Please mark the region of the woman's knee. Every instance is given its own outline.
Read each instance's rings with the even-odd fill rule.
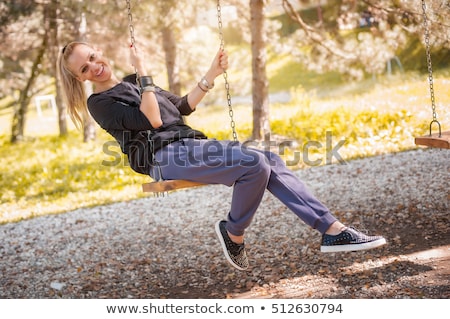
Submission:
[[[270,163],[269,159],[262,153],[251,150],[246,152],[247,159],[241,161],[241,165],[249,168],[253,173],[258,175],[262,179],[268,179],[270,175],[271,170]]]

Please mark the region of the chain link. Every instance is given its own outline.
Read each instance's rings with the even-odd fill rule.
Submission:
[[[230,124],[232,131],[233,140],[237,143],[238,139],[235,126],[234,115],[231,99],[230,88],[228,80],[228,75],[226,70],[223,71],[223,76],[225,84],[226,93],[229,112],[230,122]],[[217,0],[217,10],[218,24],[220,43],[220,50],[224,50],[225,46],[223,30],[222,15],[220,0]]]
[[[131,46],[135,48],[135,37],[134,32],[133,17],[131,9],[131,0],[126,0],[127,6],[127,10],[129,26],[130,38],[131,42]],[[136,77],[136,81],[140,80],[139,79],[139,75],[137,69],[135,68]]]
[[[430,45],[430,33],[428,23],[428,18],[426,12],[426,5],[425,0],[422,0],[423,21],[424,29],[424,39],[426,48],[426,52],[428,72],[428,80],[429,84],[431,101],[432,113],[432,120],[430,124],[430,134],[431,136],[432,124],[437,123],[439,130],[439,137],[441,137],[441,128],[440,124],[437,119],[437,116],[435,102],[435,98],[433,78],[432,62],[431,58]]]

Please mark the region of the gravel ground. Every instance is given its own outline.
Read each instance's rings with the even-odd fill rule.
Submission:
[[[308,228],[268,192],[265,196],[246,237],[251,268],[244,272],[233,269],[226,261],[214,232],[214,223],[227,214],[232,189],[218,184],[174,192],[163,198],[150,197],[133,201],[72,211],[63,214],[46,216],[0,226],[0,298],[273,298],[450,298],[450,238],[449,234],[450,170],[450,150],[432,149],[421,149],[351,161],[344,165],[331,165],[300,170],[296,173],[326,205],[344,222],[387,238],[388,245],[372,251],[322,255],[319,251],[320,237],[316,231]]]

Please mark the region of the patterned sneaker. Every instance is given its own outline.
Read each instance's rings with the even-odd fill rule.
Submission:
[[[226,221],[222,220],[217,222],[215,226],[215,229],[224,252],[226,258],[231,265],[236,268],[240,270],[246,270],[249,265],[244,244],[237,244],[232,241],[229,237],[227,231],[225,227]]]
[[[386,240],[381,236],[369,236],[362,233],[352,227],[348,227],[336,236],[324,234],[322,237],[321,252],[340,252],[353,251],[366,250],[378,247],[386,244]]]

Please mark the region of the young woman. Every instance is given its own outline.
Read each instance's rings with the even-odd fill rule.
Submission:
[[[307,224],[322,234],[321,252],[355,251],[374,248],[385,244],[386,240],[380,236],[368,236],[351,227],[347,227],[337,220],[332,214],[285,165],[279,156],[271,152],[247,148],[238,142],[210,140],[201,132],[190,127],[183,122],[183,117],[191,114],[208,91],[214,87],[214,80],[228,68],[228,54],[220,49],[203,78],[184,97],[177,96],[155,85],[148,74],[142,59],[134,47],[130,48],[131,62],[139,75],[137,83],[122,81],[115,76],[110,64],[100,51],[91,45],[83,42],[72,42],[65,46],[60,54],[58,66],[71,117],[79,128],[85,116],[90,113],[97,123],[115,138],[128,158],[132,170],[156,178],[161,174],[164,179],[185,179],[210,184],[222,184],[234,187],[227,220],[218,221],[215,228],[226,258],[231,265],[244,271],[249,265],[244,243],[244,232],[250,224],[267,189]],[[83,84],[87,79],[94,84],[94,93],[87,98]]]

